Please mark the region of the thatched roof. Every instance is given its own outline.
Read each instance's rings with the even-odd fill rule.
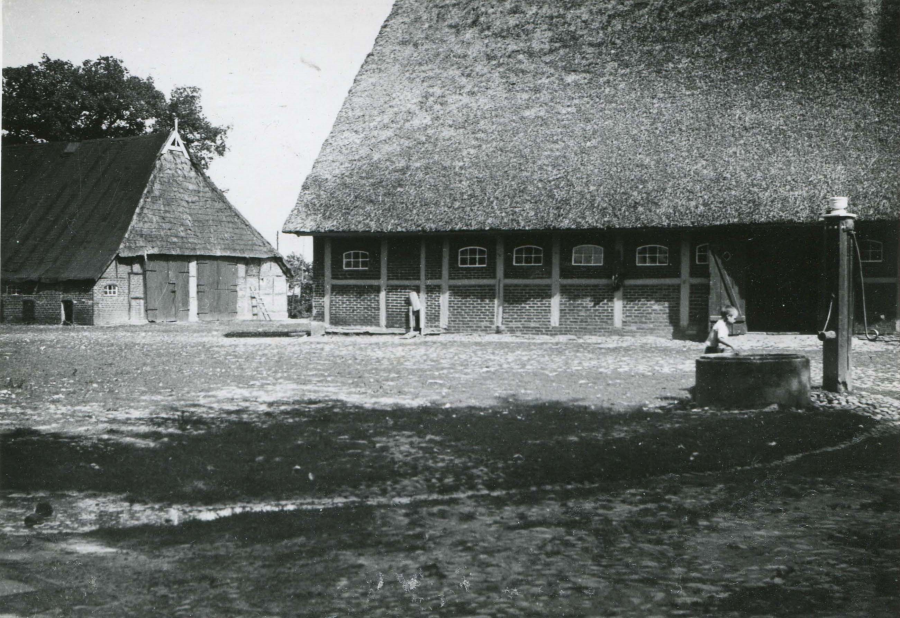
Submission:
[[[2,277],[3,281],[38,281],[97,280],[116,256],[150,253],[271,257],[278,255],[272,247],[228,202],[196,166],[180,153],[159,154],[168,137],[164,133],[136,137],[92,140],[76,143],[48,143],[3,147],[2,154]]]
[[[900,0],[652,0],[648,1],[544,0],[397,0],[354,84],[284,229],[288,232],[599,228],[815,221],[830,195],[850,195],[851,209],[867,219],[898,219],[900,194]]]

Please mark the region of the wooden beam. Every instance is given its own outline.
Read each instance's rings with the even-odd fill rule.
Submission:
[[[497,235],[496,240],[495,256],[496,264],[495,320],[495,327],[502,327],[503,319],[504,297],[504,290],[505,280],[504,282],[505,255],[504,238]]]
[[[551,284],[550,327],[559,326],[560,322],[560,238],[559,233],[553,233],[552,238]]]
[[[324,259],[323,263],[324,271],[324,314],[323,319],[326,326],[331,325],[331,304],[332,282],[332,247],[330,238],[323,238],[324,245],[323,249],[324,253]]]
[[[621,287],[614,292],[613,307],[613,323],[614,328],[623,328],[624,300],[623,287]],[[616,260],[620,265],[624,271],[624,243],[621,236],[617,234],[615,241]]]
[[[689,325],[690,281],[691,245],[690,232],[686,231],[682,233],[680,257],[680,292],[679,315],[679,324],[682,329],[686,329]]]
[[[426,299],[427,289],[426,266],[426,239],[422,238],[420,245],[420,283],[419,281],[420,292],[419,296],[421,305],[420,312],[420,324],[421,332],[424,334],[426,326]]]
[[[442,240],[442,254],[441,277],[440,310],[439,322],[440,328],[445,329],[448,327],[449,317],[449,238],[445,236]]]
[[[387,323],[387,305],[386,301],[387,283],[388,251],[388,243],[387,239],[382,239],[380,245],[380,279],[379,302],[379,326],[386,329]]]

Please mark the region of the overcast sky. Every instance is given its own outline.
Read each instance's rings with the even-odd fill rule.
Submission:
[[[237,208],[273,243],[291,208],[361,64],[390,9],[391,0],[2,0],[3,20],[2,65],[6,67],[39,62],[42,54],[76,63],[104,55],[119,57],[132,74],[142,77],[152,76],[158,88],[167,95],[174,86],[200,86],[205,114],[214,124],[233,125],[228,137],[229,153],[212,163],[209,174]],[[280,249],[284,255],[297,250],[311,258],[311,243],[281,234]]]

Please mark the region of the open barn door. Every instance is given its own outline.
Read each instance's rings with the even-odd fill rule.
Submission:
[[[733,335],[747,334],[746,303],[746,248],[746,241],[734,240],[709,244],[710,291],[709,296],[709,319],[710,325],[719,319],[722,306],[731,305],[738,309],[739,315],[735,323],[729,327]]]

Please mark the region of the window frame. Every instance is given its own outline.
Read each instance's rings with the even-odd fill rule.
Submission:
[[[103,294],[102,294],[104,298],[111,297],[118,297],[118,292],[119,288],[118,284],[114,283],[109,283],[104,285]]]
[[[365,271],[369,270],[370,256],[370,252],[363,250],[349,250],[342,253],[342,264],[343,270],[361,271]],[[352,265],[355,259],[360,265],[356,266]],[[362,266],[363,261],[365,262],[365,266]],[[351,264],[349,267],[347,263]]]
[[[583,244],[575,246],[572,250],[571,265],[574,266],[597,267],[604,265],[605,257],[605,250],[603,246],[594,244]],[[579,249],[588,248],[599,250],[600,261],[595,263],[595,262],[588,263],[575,261],[576,253]],[[598,252],[593,251],[591,256],[595,256]]]
[[[544,251],[543,247],[536,245],[521,245],[513,249],[513,266],[531,267],[532,266],[543,266],[543,261]],[[518,259],[528,257],[533,259],[536,257],[540,259],[540,261],[536,263],[523,263]],[[537,251],[532,251],[531,255],[526,256],[523,250],[530,249]]]
[[[12,296],[19,296],[23,295],[21,286],[14,284],[8,284],[5,288],[5,295]]]
[[[636,266],[669,266],[669,251],[668,246],[657,244],[650,244],[637,247],[636,252]],[[655,254],[657,261],[654,263],[647,262],[641,263],[641,251],[646,249],[654,248],[657,250]],[[658,250],[660,249],[664,250],[665,262],[661,263],[658,261],[660,256],[664,254]],[[652,255],[645,251],[644,259],[649,259]]]
[[[700,265],[709,265],[709,243],[703,243],[697,245],[695,249],[695,264]],[[700,261],[701,249],[702,247],[704,250],[705,261]]]
[[[478,246],[467,246],[459,249],[457,264],[459,268],[486,268],[488,252],[487,248]],[[463,264],[463,251],[475,250],[475,256],[468,254],[465,256],[467,260],[471,260],[474,256],[476,263]],[[483,258],[483,263],[477,263],[482,261]]]
[[[859,243],[860,255],[860,261],[863,263],[880,263],[884,262],[883,244],[881,241],[870,239],[864,239]],[[878,259],[872,259],[873,250],[877,247],[877,251]]]

